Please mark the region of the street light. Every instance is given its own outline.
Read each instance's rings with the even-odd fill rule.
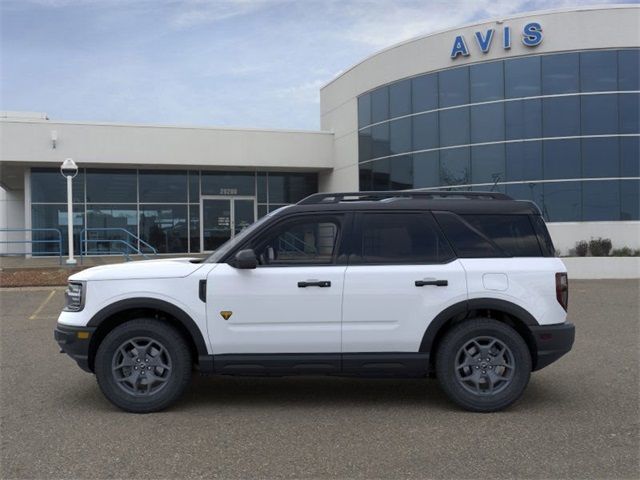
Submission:
[[[72,191],[72,179],[78,174],[78,168],[72,158],[65,159],[60,168],[61,174],[66,178],[67,184],[67,212],[68,234],[68,240],[69,256],[65,263],[68,265],[75,265],[77,262],[74,257],[73,238],[73,224]]]

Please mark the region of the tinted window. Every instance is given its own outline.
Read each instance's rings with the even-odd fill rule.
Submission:
[[[368,191],[373,189],[372,184],[372,163],[359,164],[359,191]]]
[[[505,145],[506,155],[506,181],[532,180],[538,180],[542,178],[542,142],[537,141],[535,142],[525,142],[509,143]]]
[[[470,95],[472,103],[486,101],[496,100],[504,98],[504,89],[503,66],[503,62],[492,62],[470,66]]]
[[[467,67],[463,67],[444,71],[439,73],[439,104],[440,108],[470,103],[469,102],[469,72]]]
[[[595,51],[593,52],[586,52],[580,53],[581,85],[582,92],[599,91],[613,91],[617,90],[617,52],[613,51]]]
[[[111,202],[116,203],[133,202],[137,202],[137,176],[135,170],[124,171],[110,170],[87,170],[87,202]]]
[[[200,201],[200,175],[199,171],[189,171],[189,202],[196,203]]]
[[[390,175],[391,189],[396,190],[400,190],[407,189],[412,187],[412,180],[413,172],[412,157],[409,155],[403,155],[390,159],[391,170]]]
[[[628,134],[637,134],[640,130],[640,95],[628,93],[630,94],[618,94],[620,115],[620,124],[619,133]]]
[[[580,139],[571,139],[569,140],[552,140],[544,142],[544,179],[564,179],[579,178],[581,173],[580,150]]]
[[[471,148],[471,183],[493,183],[505,181],[505,148],[504,144],[499,144],[495,145],[477,146]]]
[[[375,158],[387,156],[390,154],[389,136],[389,123],[384,123],[371,127],[372,139],[372,158]]]
[[[412,118],[413,138],[412,137],[413,145],[412,151],[436,148],[439,146],[438,113],[433,111],[432,113],[417,115]]]
[[[620,199],[621,203],[620,208],[620,220],[640,220],[640,203],[638,199],[640,196],[640,180],[624,180],[620,182]]]
[[[411,80],[405,80],[395,83],[389,87],[389,100],[390,118],[407,115],[411,113]]]
[[[383,87],[374,91],[370,94],[371,98],[371,123],[375,123],[389,119],[389,92],[388,87]]]
[[[463,258],[474,258],[497,257],[504,256],[504,254],[495,248],[486,236],[475,230],[459,216],[449,212],[438,212],[434,214],[446,237],[453,247],[458,257]]]
[[[564,54],[542,56],[541,60],[542,76],[542,93],[545,95],[579,92],[579,55],[576,53]]]
[[[620,139],[621,177],[636,177],[640,176],[640,137],[621,137]]]
[[[517,184],[507,184],[505,193],[516,200],[527,200],[535,203],[542,212],[543,210],[543,183],[521,183]]]
[[[541,256],[541,252],[536,235],[528,215],[462,215],[467,222],[493,241],[499,247],[511,256],[520,257],[524,257]]]
[[[358,98],[358,126],[363,127],[369,125],[371,122],[371,106],[370,97],[368,93],[359,97]]]
[[[640,90],[640,50],[623,50],[618,52],[618,90]]]
[[[202,172],[201,181],[203,195],[254,195],[255,191],[255,173],[249,173],[212,172]]]
[[[471,143],[478,143],[504,140],[505,133],[504,112],[504,103],[497,103],[491,104],[478,105],[471,107]]]
[[[149,202],[158,203],[162,202],[177,203],[182,203],[187,202],[187,173],[175,171],[147,171],[141,170],[139,173],[139,188],[140,202]]]
[[[543,99],[543,131],[544,137],[573,136],[580,136],[580,98],[576,96],[565,97],[547,98]]]
[[[619,177],[619,162],[618,147],[619,139],[615,137],[608,137],[604,138],[588,138],[582,139],[582,177]]]
[[[373,190],[388,190],[390,187],[390,173],[391,169],[390,164],[390,159],[383,159],[372,162],[372,186]]]
[[[581,122],[582,134],[586,135],[618,133],[618,99],[617,95],[586,95],[581,97]]]
[[[543,184],[543,196],[544,200],[543,209],[543,213],[547,221],[552,222],[581,221],[581,182],[554,182]]]
[[[620,202],[619,181],[588,181],[582,182],[583,198],[583,212],[582,221],[591,221],[620,220]]]
[[[373,152],[373,147],[371,135],[371,128],[365,128],[358,133],[359,151],[358,157],[360,162],[368,160],[372,158]]]
[[[539,244],[544,256],[555,256],[555,249],[552,240],[541,215],[533,215],[529,217],[533,225],[535,230],[538,237]]]
[[[412,110],[414,113],[437,109],[438,107],[438,79],[437,74],[430,74],[414,78],[411,80],[412,84]]]
[[[533,100],[511,101],[505,103],[505,123],[506,129],[505,134],[507,140],[517,139],[536,138],[542,137],[542,103],[541,99],[531,99]]]
[[[188,251],[188,247],[189,225],[187,219],[187,205],[146,205],[141,207],[140,212],[140,237],[155,248],[159,253],[171,253],[184,252]]]
[[[402,153],[410,151],[412,147],[411,136],[412,131],[411,118],[401,118],[403,119],[394,120],[389,123],[390,139],[390,153],[393,154]]]
[[[67,203],[66,177],[65,179],[58,169],[36,169],[31,169],[31,201],[35,203],[40,202],[63,203]],[[84,175],[81,168],[79,172],[72,180],[72,190],[73,202],[84,203]]]
[[[439,152],[434,151],[432,152],[428,152],[418,153],[413,155],[413,187],[415,188],[434,187],[439,185]]]
[[[540,95],[541,90],[540,81],[540,57],[530,57],[526,58],[516,59],[505,61],[505,90],[506,98],[524,97]]]
[[[443,110],[439,112],[440,140],[440,146],[466,145],[470,143],[470,134],[469,107],[463,107],[449,110]]]
[[[360,242],[361,262],[366,263],[387,264],[408,263],[438,263],[446,261],[453,257],[451,250],[429,215],[421,213],[368,213],[361,216],[361,229]]]
[[[38,231],[32,233],[31,239],[38,242],[32,244],[32,252],[34,255],[43,254],[58,254],[60,247],[59,240],[61,240],[62,255],[68,253],[68,239],[67,230],[68,226],[67,205],[53,205],[33,204],[31,208],[32,228],[36,229],[40,228],[59,229],[61,236],[52,231]],[[81,204],[73,204],[73,214],[74,250],[77,254],[79,251],[79,246],[80,232],[84,226],[84,206]],[[9,253],[14,252],[19,252],[21,244],[9,244],[6,248]],[[89,244],[89,250],[93,246]]]
[[[469,147],[450,149],[440,151],[440,180],[439,184],[444,186],[449,185],[462,185],[470,183],[470,157]]]
[[[317,174],[313,173],[309,174],[299,173],[300,174],[292,173],[288,174],[268,173],[268,193],[269,203],[294,203],[318,191],[317,178]]]

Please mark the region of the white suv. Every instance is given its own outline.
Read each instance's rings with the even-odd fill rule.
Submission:
[[[498,411],[520,398],[532,372],[547,366],[572,348],[575,327],[566,321],[568,284],[565,266],[554,254],[554,249],[538,208],[531,202],[515,201],[502,194],[403,191],[317,194],[265,216],[205,259],[172,259],[137,262],[91,268],[70,276],[66,304],[54,332],[57,342],[85,371],[94,372],[105,396],[118,407],[135,413],[161,410],[177,400],[189,383],[193,368],[206,374],[269,376],[320,374],[350,376],[437,377],[446,394],[459,405],[472,411]]]

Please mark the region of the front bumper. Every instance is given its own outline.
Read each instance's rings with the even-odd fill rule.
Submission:
[[[573,345],[575,337],[575,326],[569,322],[561,324],[534,326],[530,327],[536,346],[537,354],[533,371],[539,370],[554,362],[570,351]]]
[[[72,359],[76,361],[80,368],[88,372],[92,372],[89,365],[89,350],[91,339],[96,329],[91,327],[78,327],[58,324],[54,330],[54,337],[60,348],[62,353],[67,353]]]

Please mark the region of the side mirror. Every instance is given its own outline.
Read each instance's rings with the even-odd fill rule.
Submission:
[[[235,256],[235,261],[233,267],[240,269],[255,269],[258,263],[257,260],[256,255],[253,249],[245,249],[237,252]]]

